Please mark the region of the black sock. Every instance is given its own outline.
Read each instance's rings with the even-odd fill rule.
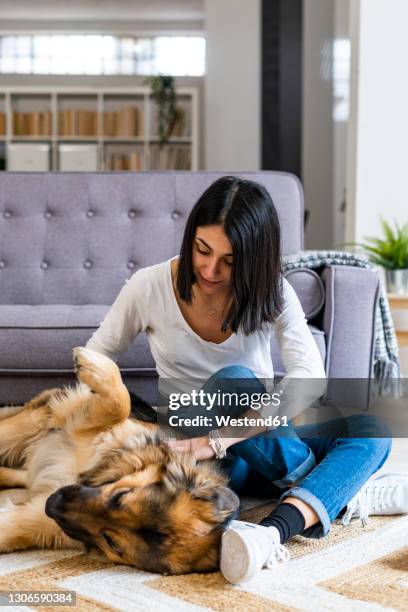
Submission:
[[[280,539],[282,544],[285,544],[290,538],[303,532],[305,527],[305,520],[302,514],[298,508],[290,503],[281,503],[267,516],[259,523],[262,525],[268,527],[273,526],[277,528],[280,534]]]

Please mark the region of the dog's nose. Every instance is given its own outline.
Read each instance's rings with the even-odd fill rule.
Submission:
[[[60,500],[63,502],[68,502],[72,501],[78,497],[81,487],[78,485],[70,485],[63,487],[56,492],[59,493]]]
[[[96,488],[77,485],[69,485],[59,489],[47,499],[45,511],[48,516],[55,517],[55,515],[60,513],[67,509],[66,505],[75,501],[81,501],[97,495],[98,489]]]
[[[65,511],[66,507],[66,503],[74,500],[77,493],[79,487],[75,485],[76,486],[67,486],[60,489],[47,498],[45,508],[45,513],[52,518],[56,519],[60,515]]]
[[[53,494],[47,498],[45,507],[45,511],[46,515],[52,518],[56,519],[61,511],[61,503],[60,505],[61,497],[58,491]]]

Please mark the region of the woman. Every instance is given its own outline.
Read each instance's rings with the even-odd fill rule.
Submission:
[[[280,228],[276,210],[266,189],[254,182],[228,176],[215,181],[201,196],[189,216],[179,257],[138,271],[125,285],[106,317],[86,346],[114,358],[126,348],[139,332],[146,331],[159,376],[162,392],[180,391],[179,382],[186,379],[206,380],[203,390],[242,388],[242,381],[250,382],[251,392],[266,390],[260,379],[273,379],[274,373],[270,352],[271,333],[276,336],[287,372],[286,379],[325,379],[325,373],[319,352],[308,327],[297,296],[281,272]],[[248,479],[254,481],[258,476],[266,483],[284,490],[277,508],[258,525],[234,521],[222,537],[221,570],[228,581],[235,583],[247,580],[263,567],[288,558],[284,543],[296,534],[319,537],[328,533],[331,523],[349,503],[346,521],[365,504],[365,513],[395,513],[405,511],[408,487],[404,479],[382,478],[381,487],[393,492],[393,496],[376,496],[373,485],[363,486],[370,476],[382,466],[390,451],[390,441],[386,438],[368,438],[372,420],[367,419],[363,426],[355,419],[350,425],[360,435],[352,438],[310,437],[300,438],[291,425],[256,436],[263,428],[253,429],[250,436],[233,437],[223,428],[187,440],[169,441],[168,445],[181,452],[193,452],[199,460],[224,457],[228,448],[231,487],[240,490]]]

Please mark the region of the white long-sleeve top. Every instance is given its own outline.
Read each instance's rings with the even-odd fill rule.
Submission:
[[[242,365],[248,367],[261,379],[273,379],[274,373],[270,350],[271,334],[275,333],[287,373],[285,378],[326,378],[319,350],[307,325],[306,319],[297,295],[287,280],[283,278],[283,290],[284,304],[282,312],[273,324],[264,324],[261,329],[246,336],[240,329],[220,344],[204,340],[192,330],[181,313],[173,288],[170,260],[139,270],[127,281],[100,326],[89,340],[86,346],[102,353],[115,360],[120,352],[124,351],[140,332],[146,332],[159,377],[162,381],[169,380],[195,379],[205,381],[217,370],[230,365]]]

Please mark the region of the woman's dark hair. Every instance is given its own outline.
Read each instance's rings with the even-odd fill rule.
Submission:
[[[213,225],[221,225],[232,246],[233,252],[232,283],[232,304],[222,324],[222,330],[226,331],[229,327],[236,333],[239,327],[247,335],[261,328],[262,324],[273,322],[281,312],[283,307],[282,288],[280,225],[276,209],[268,192],[263,186],[255,182],[232,176],[225,176],[214,182],[201,196],[190,213],[185,230],[180,254],[176,286],[181,299],[188,303],[192,302],[192,286],[195,281],[192,259],[193,243],[197,227]]]

